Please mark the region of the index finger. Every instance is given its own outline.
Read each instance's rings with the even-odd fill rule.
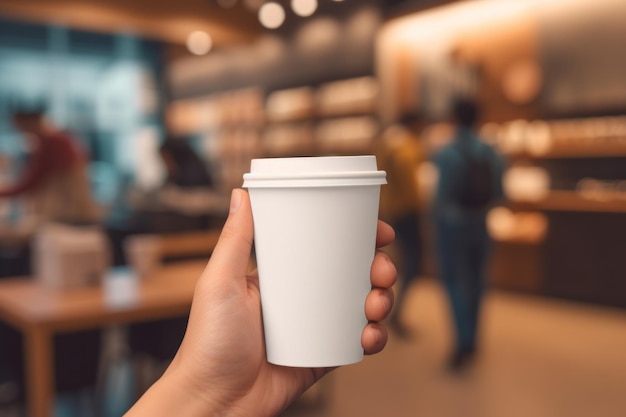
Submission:
[[[376,239],[376,247],[379,248],[387,245],[391,243],[395,238],[395,233],[392,227],[388,224],[378,219]]]

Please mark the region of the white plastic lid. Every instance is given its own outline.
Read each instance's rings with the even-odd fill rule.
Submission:
[[[377,185],[386,184],[386,172],[377,170],[376,159],[372,154],[362,156],[301,157],[293,158],[268,158],[252,160],[250,173],[244,174],[243,188],[268,188],[346,186]]]

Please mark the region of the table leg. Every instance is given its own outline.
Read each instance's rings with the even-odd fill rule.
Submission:
[[[54,392],[53,371],[54,373],[53,352],[53,345],[52,334],[44,329],[35,327],[26,332],[25,344],[26,354],[25,354],[27,378],[27,393],[28,409],[31,417],[49,417],[52,412],[52,401]]]

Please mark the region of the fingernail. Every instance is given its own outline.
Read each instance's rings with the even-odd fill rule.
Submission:
[[[237,189],[233,189],[232,194],[231,192],[230,209],[230,213],[233,213],[237,211],[241,203],[241,195]]]

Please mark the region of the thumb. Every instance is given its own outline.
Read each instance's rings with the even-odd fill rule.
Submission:
[[[248,193],[244,190],[240,189],[234,189],[231,194],[230,209],[229,215],[223,228],[220,237],[211,257],[207,268],[209,276],[220,277],[226,279],[235,279],[245,277],[248,271],[249,261],[253,239],[253,223],[251,207]]]

